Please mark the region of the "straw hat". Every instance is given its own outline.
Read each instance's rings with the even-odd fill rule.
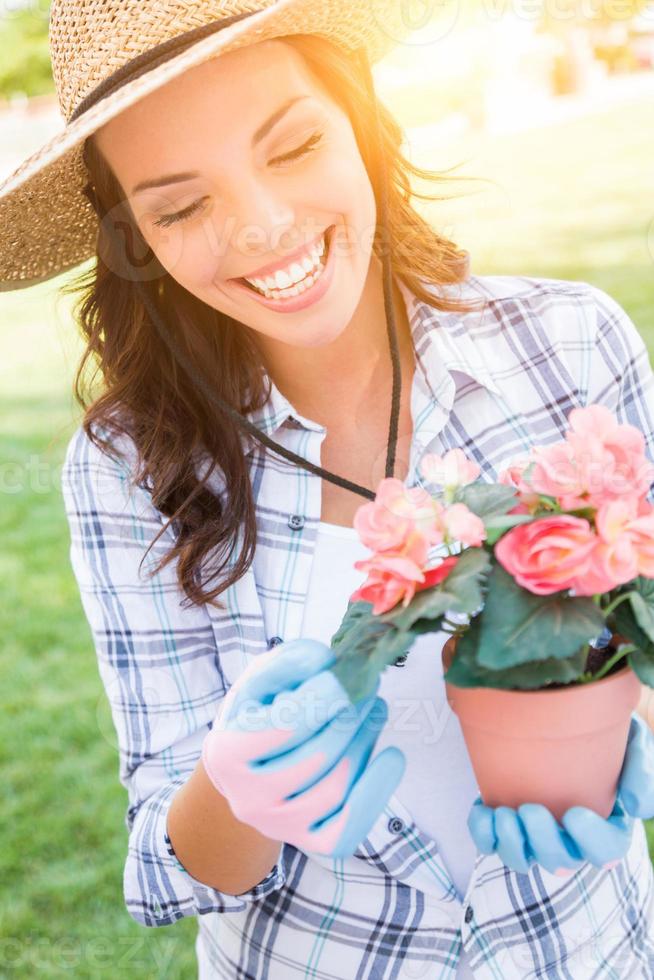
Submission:
[[[90,177],[82,156],[85,139],[119,113],[186,70],[224,52],[287,34],[322,34],[350,50],[364,49],[371,65],[410,32],[402,16],[402,0],[173,0],[53,0],[50,15],[50,49],[53,74],[65,128],[29,157],[0,186],[0,291],[16,290],[44,281],[94,256],[99,219],[83,190]]]

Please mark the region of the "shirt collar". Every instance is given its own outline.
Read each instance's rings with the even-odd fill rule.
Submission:
[[[483,354],[471,328],[485,315],[486,305],[464,314],[442,311],[416,296],[398,277],[396,282],[404,300],[416,355],[416,372],[420,380],[424,381],[431,396],[435,398],[431,380],[441,378],[444,370],[452,376],[456,386],[460,385],[460,376],[465,375],[497,395],[501,393],[487,366]],[[280,441],[280,431],[284,425],[324,433],[325,427],[299,413],[270,377],[266,375],[270,388],[270,397],[264,406],[244,416],[261,431],[276,441]],[[437,287],[423,279],[422,284],[428,292],[435,291],[458,298],[479,300],[481,294],[476,288],[476,276],[470,276],[464,283],[453,286]],[[246,456],[259,444],[255,437],[242,430]]]

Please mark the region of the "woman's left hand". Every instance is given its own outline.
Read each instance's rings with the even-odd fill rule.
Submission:
[[[479,796],[475,801],[468,816],[468,828],[477,847],[482,853],[497,853],[506,866],[525,874],[533,863],[538,863],[551,873],[562,875],[570,874],[586,862],[605,868],[611,867],[624,857],[630,845],[635,817],[654,818],[654,735],[642,717],[634,713],[631,719],[628,740],[614,808],[606,820],[589,808],[574,805],[564,813],[559,824],[547,807],[527,802],[516,809],[504,806],[494,808],[484,805]]]

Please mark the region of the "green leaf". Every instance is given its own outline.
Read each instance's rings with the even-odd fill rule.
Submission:
[[[633,597],[630,595],[630,599],[619,604],[610,615],[609,619],[615,621],[615,631],[629,640],[639,648],[627,655],[628,662],[641,681],[648,686],[654,687],[654,645],[636,620],[632,601]],[[637,578],[629,587],[643,588],[643,583],[650,581]],[[645,587],[645,596],[649,588]]]
[[[483,482],[479,481],[458,487],[454,495],[454,502],[464,503],[473,513],[482,518],[505,514],[520,502],[515,488],[504,484]]]
[[[642,683],[650,687],[654,688],[654,651],[646,652],[639,649],[631,652],[627,656],[627,661]]]
[[[633,591],[629,599],[635,618],[639,626],[645,633],[650,641],[654,641],[654,581],[640,576],[631,583]]]
[[[535,595],[518,585],[510,574],[499,564],[494,564],[488,580],[488,589],[481,621],[481,630],[477,659],[480,665],[492,670],[504,669],[532,662],[542,662],[550,659],[563,660],[573,655],[586,643],[600,633],[605,623],[603,613],[590,597],[571,597],[564,591],[545,596]]]
[[[420,619],[427,619],[434,621],[441,618],[448,609],[453,598],[450,592],[443,587],[447,580],[441,584],[415,594],[409,605],[404,608],[400,601],[390,610],[385,613],[380,614],[378,618],[383,622],[392,624],[401,629],[407,629],[413,626],[414,622]]]
[[[492,516],[485,521],[486,536],[485,543],[488,545],[494,545],[504,533],[515,526],[532,522],[536,519],[537,515],[527,514],[508,514]]]
[[[521,690],[538,689],[550,683],[573,683],[583,674],[586,660],[586,652],[582,648],[566,659],[552,658],[536,663],[530,663],[499,670],[490,670],[478,663],[477,652],[483,614],[474,619],[468,629],[459,639],[453,661],[444,678],[449,682],[461,687],[483,687],[495,689]]]
[[[362,623],[369,622],[371,624],[378,621],[378,617],[374,616],[372,612],[373,603],[361,600],[359,601],[349,602],[346,611],[340,625],[331,640],[331,646],[335,649],[343,642],[351,630],[358,628]]]
[[[448,610],[465,614],[473,614],[483,603],[483,589],[491,560],[489,553],[482,548],[470,547],[461,552],[455,565],[443,582],[416,594],[406,609],[399,602],[396,607],[378,617],[384,622],[392,622],[397,628],[405,630],[411,628],[418,619],[429,619],[434,621],[434,631],[440,627],[435,621]]]
[[[373,603],[358,601],[349,605],[341,624],[329,643],[336,655],[336,660],[331,669],[346,690],[353,703],[373,693],[378,678],[383,669],[393,662],[410,648],[416,635],[414,631],[404,631],[381,621],[379,616],[372,614]]]
[[[615,632],[626,637],[633,643],[643,651],[647,651],[652,644],[647,634],[641,629],[636,620],[630,597],[628,601],[620,602],[609,616],[609,621],[613,620],[615,623]]]

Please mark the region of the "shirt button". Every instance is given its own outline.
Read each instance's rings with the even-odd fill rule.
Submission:
[[[400,834],[404,829],[404,821],[398,817],[394,817],[389,820],[388,824],[388,828],[391,833],[396,834]]]
[[[275,646],[279,644],[284,642],[282,637],[277,636],[272,636],[268,641],[268,650]]]
[[[473,917],[473,910],[471,906],[467,906],[464,917],[464,922],[469,923]]]
[[[294,530],[300,529],[304,526],[305,520],[304,516],[295,514],[289,516],[288,521],[288,527]]]

